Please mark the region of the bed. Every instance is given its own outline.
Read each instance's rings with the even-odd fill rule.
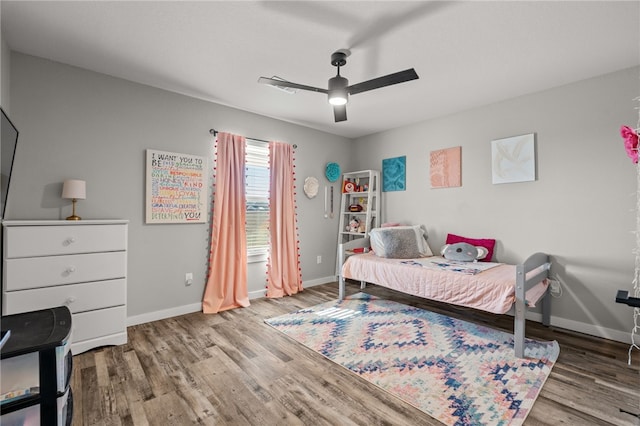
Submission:
[[[429,257],[396,259],[379,257],[368,251],[371,243],[367,237],[340,244],[338,252],[338,261],[341,266],[339,276],[339,299],[343,300],[345,293],[345,279],[360,281],[363,289],[368,282],[405,293],[446,303],[478,309],[497,314],[514,314],[514,343],[515,355],[519,358],[524,358],[525,340],[525,310],[540,303],[542,308],[542,321],[544,325],[550,325],[550,297],[547,280],[550,267],[548,255],[543,253],[535,253],[519,265],[497,264],[481,265],[485,262],[470,263],[457,271],[455,263],[437,256]]]

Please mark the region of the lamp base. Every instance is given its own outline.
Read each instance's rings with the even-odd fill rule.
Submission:
[[[66,220],[77,221],[81,220],[81,217],[80,217],[75,214],[76,212],[76,204],[77,200],[78,199],[74,198],[72,200],[72,215],[66,218]]]

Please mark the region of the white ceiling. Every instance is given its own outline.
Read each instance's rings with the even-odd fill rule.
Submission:
[[[408,1],[334,2],[170,1],[1,1],[3,39],[12,50],[49,59],[295,123],[347,137],[353,138],[589,78],[640,64],[640,1],[491,1]],[[352,84],[414,67],[421,79],[352,96],[347,106],[348,122],[335,123],[325,94],[301,91],[292,95],[256,82],[259,76],[278,76],[296,83],[326,88],[328,79],[336,74],[329,55],[345,47],[353,52],[341,72]],[[214,123],[223,131],[225,123]]]

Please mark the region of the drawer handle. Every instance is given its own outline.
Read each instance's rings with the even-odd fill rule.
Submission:
[[[70,297],[66,299],[65,304],[67,306],[68,306],[77,300],[76,299],[75,297]]]
[[[71,273],[75,272],[76,271],[76,267],[74,266],[70,266],[66,269],[66,273],[70,274]]]
[[[64,241],[64,245],[67,246],[71,245],[71,244],[76,242],[77,241],[75,237],[69,237]]]

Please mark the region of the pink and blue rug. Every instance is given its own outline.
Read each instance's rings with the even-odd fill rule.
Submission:
[[[357,374],[363,378],[448,425],[520,425],[529,413],[559,354],[558,342],[544,342],[527,339],[524,359],[515,358],[512,334],[391,301],[382,300],[361,292],[342,301],[333,301],[267,320],[266,323],[297,341]]]

